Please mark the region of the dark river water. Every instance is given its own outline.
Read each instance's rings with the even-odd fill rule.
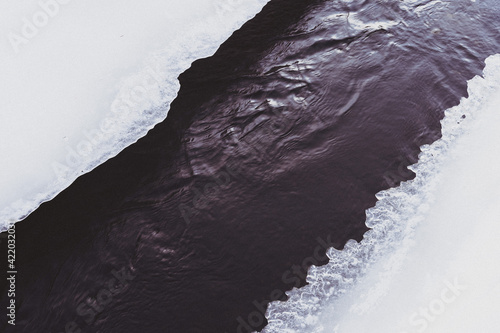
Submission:
[[[375,193],[415,176],[406,167],[416,161],[421,145],[433,142],[440,137],[440,121],[445,111],[467,95],[467,80],[482,72],[485,58],[500,51],[500,7],[496,0],[456,0],[450,1],[396,0],[336,1],[272,0],[258,15],[233,34],[212,57],[196,61],[179,79],[182,86],[165,119],[143,138],[74,183],[55,198],[16,225],[18,277],[16,288],[17,316],[15,328],[0,318],[0,332],[202,333],[247,332],[264,328],[267,301],[286,298],[284,291],[304,285],[307,267],[326,263],[325,249],[332,246],[340,250],[349,239],[361,240],[365,231],[365,210],[376,203]],[[5,291],[0,306],[8,306]],[[2,253],[7,253],[5,241],[2,237]],[[2,272],[7,261],[2,256]]]

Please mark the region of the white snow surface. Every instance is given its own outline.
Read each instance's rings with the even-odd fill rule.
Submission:
[[[167,1],[149,0],[137,1],[127,0],[87,1],[65,0],[3,0],[0,6],[0,231],[24,218],[43,202],[51,199],[68,186],[79,176],[90,171],[145,135],[154,125],[165,119],[171,102],[176,96],[179,86],[177,78],[194,60],[212,55],[220,45],[237,29],[262,9],[268,0],[203,0]]]

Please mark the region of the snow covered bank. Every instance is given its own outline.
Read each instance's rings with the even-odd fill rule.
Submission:
[[[211,55],[230,34],[257,13],[269,1],[263,0],[209,0],[163,1],[147,0],[140,2],[128,0],[97,1],[55,0],[5,1],[0,4],[0,99],[1,103],[0,120],[0,230],[26,216],[43,202],[52,198],[75,180],[78,176],[91,170],[146,134],[149,129],[166,117],[169,103],[174,99],[179,88],[177,76],[189,67],[194,60]]]
[[[367,225],[373,229],[368,232],[361,243],[350,242],[343,251],[329,250],[330,263],[322,267],[311,267],[307,279],[310,285],[289,292],[290,300],[286,302],[273,302],[267,312],[269,323],[264,332],[332,332],[341,333],[364,332],[396,333],[429,332],[497,332],[500,325],[500,218],[497,210],[500,205],[500,176],[498,169],[500,156],[500,54],[487,59],[484,78],[477,77],[469,82],[469,98],[461,100],[460,105],[447,111],[443,123],[443,138],[428,146],[423,147],[418,163],[410,168],[418,174],[415,179],[378,194],[379,201],[375,207],[367,211]]]

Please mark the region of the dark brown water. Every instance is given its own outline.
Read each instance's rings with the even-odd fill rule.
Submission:
[[[360,240],[365,232],[365,210],[376,203],[375,193],[414,176],[404,167],[415,162],[421,145],[438,140],[444,110],[458,103],[467,93],[467,81],[482,70],[486,56],[500,52],[500,9],[495,1],[324,1],[272,0],[261,13],[227,40],[213,57],[197,61],[180,77],[181,89],[164,122],[157,125],[147,136],[88,174],[16,226],[18,275],[17,288],[17,325],[13,327],[0,320],[1,332],[65,332],[65,327],[78,327],[83,332],[247,332],[264,327],[265,302],[283,297],[285,291],[304,284],[307,266],[326,263],[324,252],[329,245],[341,249],[348,239]],[[324,245],[312,260],[302,261],[309,258],[319,243]],[[3,292],[1,306],[6,306],[7,298]]]

